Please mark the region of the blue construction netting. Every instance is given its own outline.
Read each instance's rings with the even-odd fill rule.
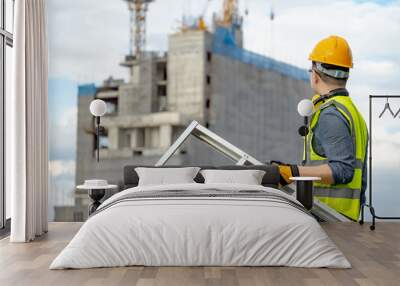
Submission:
[[[83,84],[78,86],[78,96],[94,96],[96,93],[96,88],[95,84]]]
[[[253,65],[259,68],[264,69],[275,71],[279,73],[299,80],[305,81],[309,81],[309,76],[306,70],[297,67],[283,62],[278,61],[268,57],[252,52],[243,49],[237,46],[231,29],[224,27],[217,27],[214,34],[213,43],[213,52],[217,54],[231,58],[242,62],[248,64]]]

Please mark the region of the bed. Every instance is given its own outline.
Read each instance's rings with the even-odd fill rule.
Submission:
[[[294,198],[277,189],[280,174],[275,166],[253,166],[249,167],[227,166],[218,169],[242,169],[257,168],[266,171],[260,185],[205,183],[200,173],[194,179],[194,183],[180,184],[164,184],[148,186],[138,186],[139,179],[134,166],[126,166],[124,170],[124,181],[126,189],[106,200],[99,208],[84,224],[72,240],[50,265],[50,269],[113,267],[138,265],[151,266],[272,266],[350,268],[350,264],[343,254],[330,239],[312,215]],[[215,167],[201,166],[202,169]]]

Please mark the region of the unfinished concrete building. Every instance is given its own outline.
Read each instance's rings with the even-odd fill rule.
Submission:
[[[123,167],[128,164],[153,165],[181,133],[191,120],[196,120],[251,155],[262,161],[277,160],[297,162],[301,159],[302,141],[297,132],[302,120],[297,113],[297,103],[310,95],[307,71],[246,50],[242,46],[242,28],[240,20],[229,26],[216,24],[212,32],[200,29],[188,29],[169,36],[167,53],[143,52],[140,58],[128,55],[122,64],[130,70],[129,82],[125,82],[109,78],[99,88],[92,84],[79,86],[78,109],[76,183],[80,184],[87,178],[101,178],[122,186]],[[169,164],[223,164],[230,163],[226,159],[195,139],[191,139],[169,162]],[[101,120],[101,124],[104,128],[100,138],[100,162],[95,162],[96,142],[94,119],[89,111],[89,103],[96,98],[106,101],[109,111]],[[80,207],[89,203],[86,192],[76,195],[76,206],[58,211],[63,213],[63,220],[76,220],[77,217],[85,219],[87,215]]]

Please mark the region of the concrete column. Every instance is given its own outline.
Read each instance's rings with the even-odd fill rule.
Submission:
[[[115,150],[119,149],[119,131],[118,127],[110,127],[108,130],[109,150]]]
[[[172,126],[170,125],[161,125],[160,128],[160,136],[159,134],[160,142],[159,147],[164,149],[169,148],[172,143]]]
[[[130,147],[131,149],[135,149],[137,147],[136,145],[137,141],[136,136],[137,134],[136,129],[132,129],[130,132],[130,136],[131,140],[130,143]]]
[[[146,127],[144,130],[144,146],[146,149],[150,149],[151,147],[151,129],[150,127]]]

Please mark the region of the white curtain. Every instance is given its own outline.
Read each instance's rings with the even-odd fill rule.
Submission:
[[[48,59],[45,0],[15,0],[14,44],[13,53],[14,53],[13,90],[10,98],[6,98],[7,109],[6,114],[6,185],[11,191],[11,233],[10,242],[29,242],[47,231],[48,224],[47,215],[48,166],[47,104]]]

